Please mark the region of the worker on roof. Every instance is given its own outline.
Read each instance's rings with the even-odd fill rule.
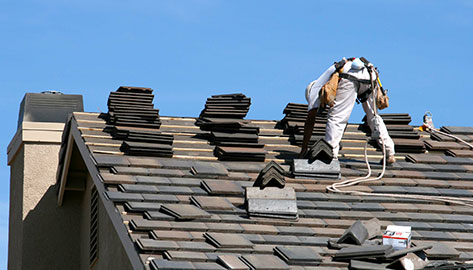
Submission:
[[[394,153],[394,143],[388,133],[385,125],[382,119],[377,113],[377,106],[382,109],[379,104],[375,104],[375,93],[378,94],[382,89],[381,95],[386,95],[380,83],[377,71],[365,58],[352,58],[348,60],[344,58],[339,62],[335,63],[331,66],[316,80],[309,85],[306,91],[306,98],[308,102],[308,115],[305,123],[304,132],[304,138],[301,153],[302,158],[307,151],[308,145],[311,138],[317,111],[321,111],[328,105],[327,123],[326,127],[325,140],[332,146],[334,159],[338,157],[339,145],[356,100],[361,102],[367,118],[367,122],[373,134],[376,133],[379,144],[384,143],[387,156],[386,163],[391,164],[395,162]],[[334,88],[333,92],[323,90],[330,89],[330,85]]]

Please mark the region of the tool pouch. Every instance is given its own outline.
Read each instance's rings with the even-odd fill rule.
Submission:
[[[376,104],[378,109],[382,110],[388,107],[389,105],[389,98],[387,95],[386,91],[380,88],[382,87],[377,87]]]
[[[339,74],[338,72],[334,72],[327,83],[320,88],[319,96],[322,108],[325,108],[326,105],[330,106],[328,107],[333,107],[336,96],[338,86],[339,78]]]

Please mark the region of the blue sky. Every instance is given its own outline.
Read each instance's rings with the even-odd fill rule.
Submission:
[[[2,1],[0,12],[0,26],[2,37],[0,45],[0,114],[3,130],[0,134],[0,145],[2,149],[0,172],[0,268],[6,268],[8,223],[9,169],[6,164],[6,148],[15,131],[19,105],[25,92],[52,90],[84,95],[85,111],[107,111],[106,104],[107,94],[122,84],[155,88],[155,106],[160,109],[162,115],[197,116],[203,107],[206,97],[220,93],[242,92],[253,99],[248,119],[281,119],[284,106],[289,102],[304,103],[304,88],[332,63],[344,57],[364,56],[378,66],[383,84],[389,91],[391,106],[384,112],[395,113],[411,113],[413,124],[419,125],[425,110],[433,112],[435,126],[449,125],[472,126],[473,92],[469,81],[473,59],[473,1],[340,1],[232,1],[202,0],[122,1],[47,0],[42,1]],[[354,109],[351,121],[359,123],[364,113],[359,105]]]

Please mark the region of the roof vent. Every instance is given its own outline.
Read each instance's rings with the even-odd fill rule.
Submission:
[[[295,190],[291,187],[285,187],[284,170],[280,165],[272,161],[266,165],[266,167],[262,169],[257,179],[252,187],[246,187],[246,201],[247,211],[250,217],[262,217],[288,219],[298,219],[298,211]]]
[[[323,179],[341,179],[341,171],[339,161],[338,159],[332,159],[330,163],[325,162],[320,160],[316,160],[311,163],[306,159],[294,159],[291,167],[293,176],[298,179],[318,179],[316,178]]]
[[[57,91],[45,91],[41,93],[26,93],[21,103],[20,108],[18,122],[18,128],[20,128],[23,121],[36,122],[53,122],[66,123],[69,114],[73,112],[83,112],[83,100],[82,95],[75,95],[63,94]]]
[[[268,187],[264,189],[260,189],[259,187],[246,187],[246,198],[247,210],[250,217],[260,217],[284,219],[291,219],[293,220],[298,219],[298,211],[295,190],[291,187],[286,187],[281,189],[276,187]]]

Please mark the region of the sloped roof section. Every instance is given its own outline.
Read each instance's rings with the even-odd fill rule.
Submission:
[[[292,113],[285,121],[267,120],[244,120],[246,128],[258,128],[258,149],[264,152],[264,161],[221,161],[215,154],[216,145],[210,141],[213,132],[195,124],[201,120],[188,117],[160,117],[159,132],[173,136],[172,157],[132,156],[124,154],[121,149],[124,140],[112,137],[108,131],[112,128],[99,113],[74,113],[71,124],[71,132],[81,136],[74,137],[79,148],[87,150],[81,155],[94,166],[96,182],[103,197],[118,211],[108,213],[121,222],[119,232],[140,259],[145,269],[316,269],[347,269],[350,262],[333,258],[337,250],[329,247],[329,238],[337,239],[357,220],[366,221],[376,217],[384,230],[390,224],[413,226],[412,242],[418,245],[434,245],[425,252],[429,260],[444,259],[463,261],[473,260],[473,207],[420,199],[351,195],[328,193],[325,188],[340,179],[295,178],[285,174],[285,186],[296,190],[298,213],[298,220],[248,217],[245,204],[245,188],[252,187],[260,172],[270,161],[277,162],[286,172],[290,172],[290,163],[299,155],[300,119],[304,118],[300,105],[291,105],[284,111]],[[387,168],[384,179],[359,184],[351,189],[371,193],[409,194],[443,196],[471,199],[473,195],[473,159],[463,152],[472,150],[458,147],[458,142],[421,133],[410,126],[406,116],[398,117],[391,115],[385,119],[394,121],[387,129],[394,132],[400,141],[396,164]],[[367,170],[363,160],[363,148],[368,135],[365,124],[350,124],[345,132],[339,157],[342,180],[366,175]],[[370,144],[368,151],[374,175],[381,173],[381,166],[378,162],[382,157],[381,150]],[[472,142],[473,138],[467,129],[449,128],[451,132],[458,132]],[[321,120],[317,130],[324,124]]]

